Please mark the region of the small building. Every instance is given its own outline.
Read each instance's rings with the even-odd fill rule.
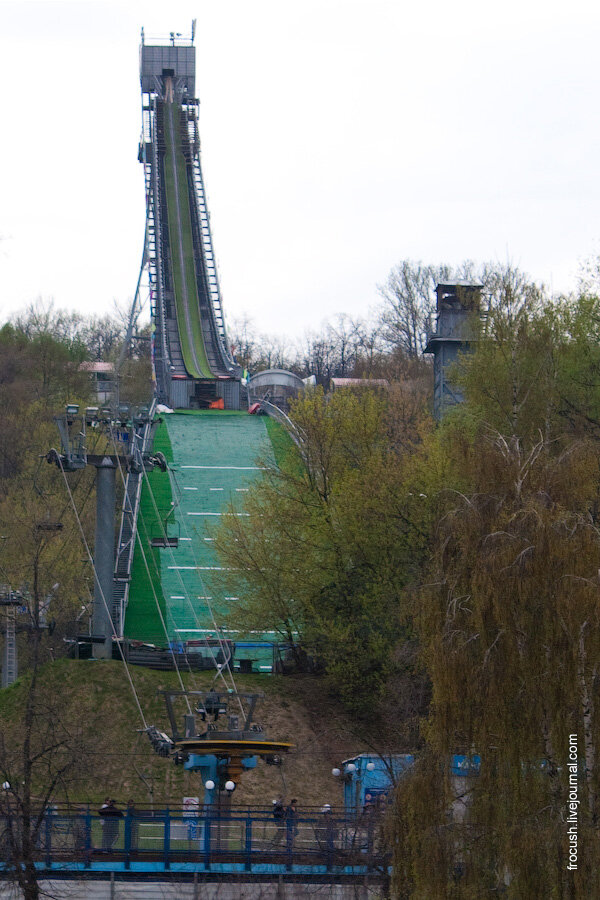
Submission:
[[[343,785],[345,811],[352,815],[360,815],[372,807],[379,808],[387,806],[395,787],[402,778],[409,775],[416,761],[415,754],[394,754],[384,756],[373,753],[362,753],[342,762],[340,768],[333,769],[333,775],[339,778]],[[477,755],[452,754],[449,758],[449,774],[455,798],[451,806],[453,820],[462,821],[470,801],[470,782],[481,773],[481,757]]]
[[[115,393],[114,368],[114,364],[109,362],[93,361],[83,361],[79,367],[79,371],[88,373],[94,384],[94,388],[98,405],[103,406],[109,404],[114,397]]]
[[[247,382],[247,389],[249,405],[263,400],[271,403],[286,413],[289,412],[289,406],[290,400],[297,398],[306,386],[306,381],[286,370],[276,369],[271,369],[258,372],[249,378]]]
[[[344,790],[344,805],[346,812],[359,816],[369,806],[387,802],[388,795],[392,794],[395,783],[414,765],[415,756],[411,754],[396,754],[386,757],[369,753],[363,753],[343,761],[340,768],[332,770],[334,775],[341,778]]]

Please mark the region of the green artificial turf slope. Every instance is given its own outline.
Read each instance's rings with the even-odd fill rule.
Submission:
[[[156,468],[147,473],[154,497],[154,503],[146,483],[143,484],[138,517],[138,532],[131,573],[131,582],[124,631],[125,637],[145,639],[162,644],[166,641],[160,615],[165,617],[166,609],[161,580],[161,550],[149,546],[151,537],[161,537],[165,528],[173,521],[173,500],[169,475]],[[163,453],[170,465],[173,460],[172,448],[166,424],[164,420],[157,426],[154,438],[154,451]],[[140,547],[140,539],[143,545],[146,561]]]
[[[173,103],[173,127],[171,127],[169,112],[165,103],[164,118],[166,145],[164,163],[165,183],[172,264],[178,328],[183,358],[188,373],[194,378],[204,378],[212,376],[205,349],[201,323],[196,278],[186,164],[177,136],[176,128],[181,108]],[[185,313],[184,287],[187,289],[188,309],[191,334],[188,330]],[[173,167],[175,157],[177,185],[179,198],[179,216],[177,210]],[[179,251],[180,245],[183,249],[183,270]],[[199,368],[194,364],[193,344]]]

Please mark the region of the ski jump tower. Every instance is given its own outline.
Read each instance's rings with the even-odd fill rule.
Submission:
[[[166,43],[146,45],[143,29],[140,52],[140,71],[143,123],[138,158],[144,165],[147,211],[144,262],[148,269],[152,318],[152,357],[157,399],[175,408],[202,408],[222,398],[225,408],[239,409],[241,371],[232,358],[228,346],[201,166],[198,121],[199,102],[195,95],[194,23],[190,40],[172,32]]]

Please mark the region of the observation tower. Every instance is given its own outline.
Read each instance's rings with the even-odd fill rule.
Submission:
[[[475,337],[473,317],[478,316],[480,311],[482,285],[457,283],[453,284],[439,283],[436,288],[437,306],[437,321],[435,330],[427,335],[427,343],[423,352],[434,356],[434,416],[439,422],[448,410],[463,400],[462,391],[453,379],[453,368],[459,360],[459,353],[468,353]]]

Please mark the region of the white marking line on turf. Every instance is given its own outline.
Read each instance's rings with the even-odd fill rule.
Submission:
[[[210,633],[208,634],[214,633],[214,629],[204,628],[189,628],[191,629],[183,628],[176,628],[174,632],[183,633]]]
[[[213,466],[191,465],[180,466],[183,469],[218,470],[236,470],[240,471],[261,470],[266,467],[254,466]]]
[[[219,512],[188,512],[187,515],[190,516],[221,516],[225,514]],[[232,515],[239,516],[249,516],[249,513],[236,512]]]

